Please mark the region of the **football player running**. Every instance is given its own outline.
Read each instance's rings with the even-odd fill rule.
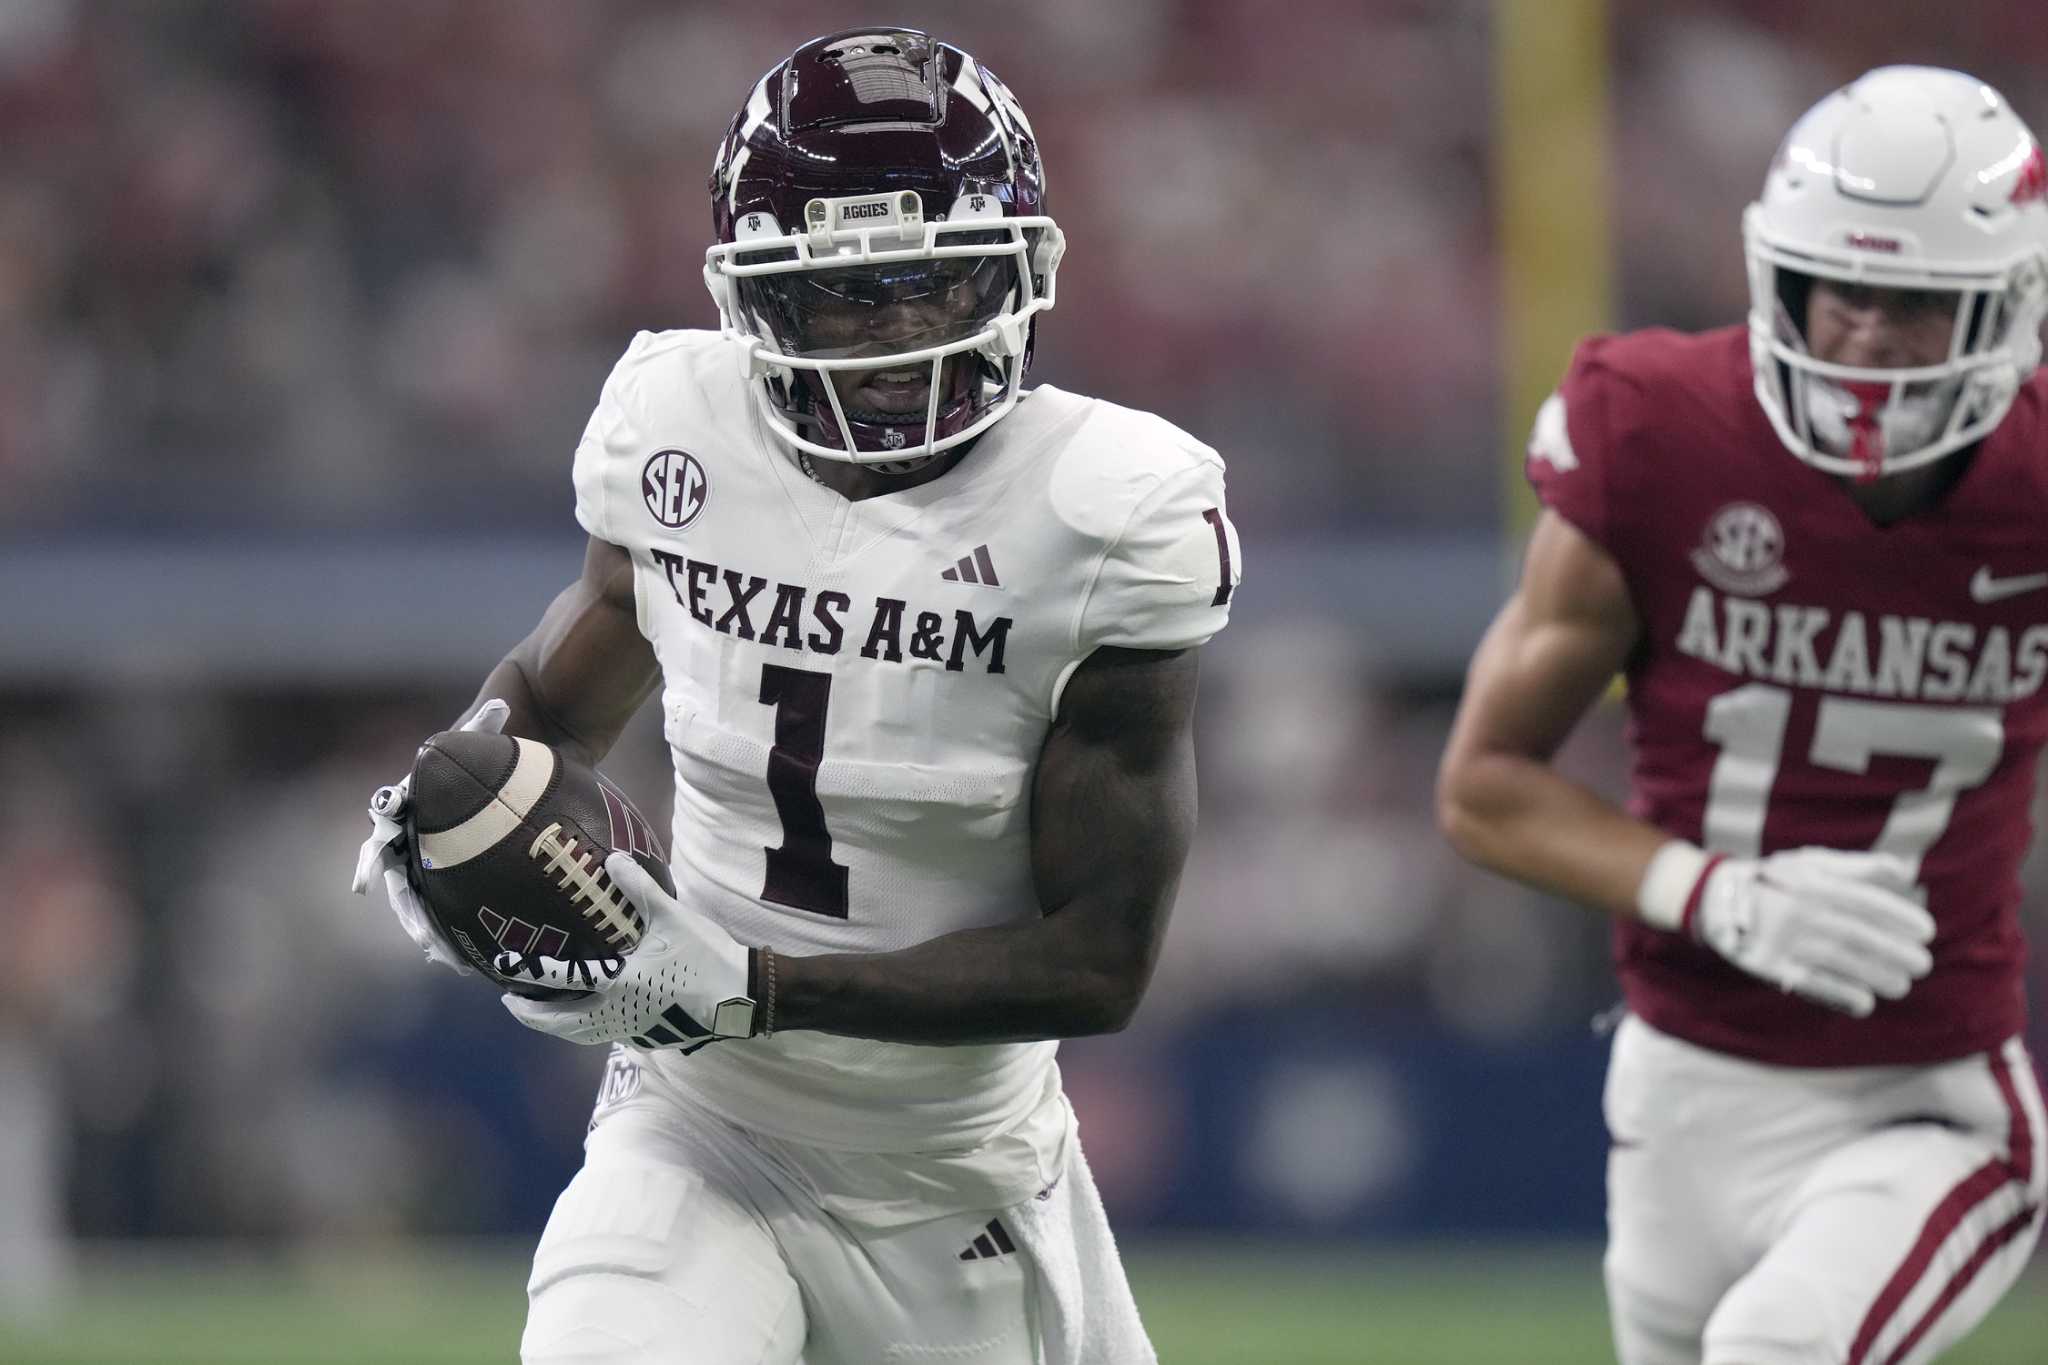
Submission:
[[[1897,66],[1874,71],[1821,101],[1790,130],[1743,225],[1752,297],[1747,325],[1689,336],[1661,330],[1587,340],[1537,420],[1526,467],[1544,505],[1517,589],[1479,646],[1439,778],[1440,819],[1456,847],[1484,866],[1610,912],[1628,1012],[1616,1035],[1607,1086],[1609,1230],[1605,1280],[1623,1365],[1913,1365],[1936,1358],[1984,1317],[2021,1271],[2040,1233],[2048,1120],[2025,1048],[2018,874],[2048,704],[2048,385],[2036,373],[2048,286],[2048,180],[2038,142],[1993,89],[1955,71]],[[1626,812],[1554,771],[1553,753],[1618,672],[1625,674],[1634,770]]]
[[[913,31],[874,28],[807,42],[758,81],[717,153],[710,188],[717,237],[705,267],[722,329],[638,335],[609,378],[573,460],[577,518],[590,535],[583,572],[482,686],[477,714],[594,761],[658,683],[675,776],[672,899],[621,855],[608,870],[648,917],[647,939],[622,964],[498,960],[546,986],[597,987],[564,1000],[505,999],[522,1023],[578,1042],[616,1045],[578,1174],[560,1197],[533,1261],[524,1361],[863,1364],[899,1359],[1110,1364],[1152,1360],[1063,1096],[1051,1040],[1121,1029],[1140,1001],[1159,948],[1196,815],[1192,730],[1197,649],[1224,625],[1241,564],[1217,454],[1157,417],[1023,381],[1063,251],[1031,128],[1010,91],[967,53]],[[400,856],[381,825],[359,882]]]

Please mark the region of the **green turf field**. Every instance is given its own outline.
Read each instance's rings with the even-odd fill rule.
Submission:
[[[1357,1365],[1583,1365],[1610,1360],[1601,1313],[1595,1252],[1585,1247],[1524,1251],[1384,1253],[1316,1250],[1152,1246],[1135,1249],[1129,1258],[1140,1302],[1165,1365]],[[401,1248],[267,1261],[200,1251],[94,1254],[78,1301],[33,1334],[0,1325],[0,1361],[8,1365],[277,1365],[391,1362],[395,1365],[499,1365],[513,1360],[522,1309],[520,1251],[461,1245],[439,1249],[411,1244]],[[2048,1265],[2039,1265],[1987,1326],[1946,1359],[1945,1365],[2039,1365],[2048,1360]]]

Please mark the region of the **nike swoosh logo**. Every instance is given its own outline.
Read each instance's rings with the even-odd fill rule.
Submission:
[[[2048,572],[2044,572],[1999,579],[1993,578],[1987,566],[1980,566],[1970,582],[1970,595],[1977,603],[1990,603],[2012,596],[2048,587]]]

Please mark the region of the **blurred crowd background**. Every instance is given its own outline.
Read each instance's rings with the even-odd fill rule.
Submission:
[[[485,988],[426,968],[381,907],[346,891],[366,797],[452,716],[578,563],[568,457],[604,374],[635,329],[715,324],[701,278],[712,146],[759,72],[807,37],[873,17],[927,25],[1004,76],[1036,124],[1069,252],[1036,378],[1161,412],[1225,451],[1249,568],[1234,626],[1209,652],[1202,719],[1203,827],[1158,979],[1133,1031],[1062,1053],[1094,1163],[1123,1231],[1241,1229],[1349,1237],[1598,1235],[1600,1016],[1615,1000],[1598,921],[1460,866],[1433,832],[1429,788],[1463,663],[1501,589],[1512,528],[1501,497],[1521,418],[1502,401],[1492,6],[1480,0],[1041,0],[1007,6],[650,0],[0,0],[0,952],[0,1295],[31,1303],[63,1280],[66,1236],[532,1234],[574,1163],[601,1058],[520,1031]],[[2038,128],[2048,125],[2048,29],[2029,0],[1935,7],[1904,0],[1633,0],[1610,13],[1614,325],[1733,323],[1745,305],[1737,219],[1785,126],[1831,86],[1888,59],[1956,64],[1993,81]],[[607,765],[653,814],[667,816],[666,754],[644,716]],[[1622,743],[1611,711],[1574,738],[1572,768],[1613,790]]]

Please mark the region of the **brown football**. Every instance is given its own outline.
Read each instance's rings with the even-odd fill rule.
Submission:
[[[405,819],[410,837],[409,876],[437,927],[486,978],[515,993],[544,999],[576,994],[537,986],[514,971],[500,974],[492,964],[500,952],[565,959],[622,958],[638,945],[644,926],[641,914],[614,886],[603,865],[613,850],[626,849],[672,895],[674,886],[664,851],[647,821],[615,786],[593,769],[538,741],[476,731],[448,731],[429,738],[416,757]]]

